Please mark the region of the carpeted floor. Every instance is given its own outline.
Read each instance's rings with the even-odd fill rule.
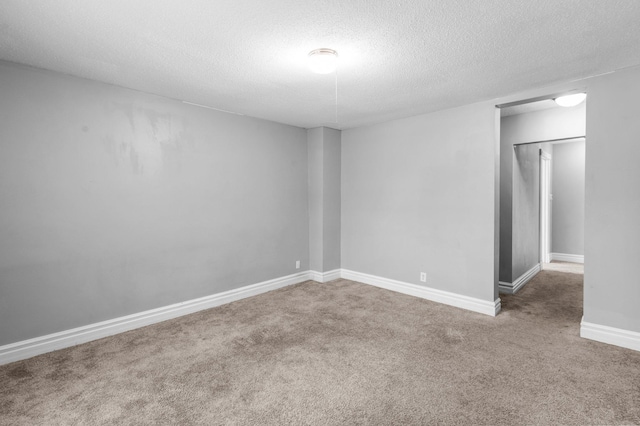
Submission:
[[[316,424],[640,424],[640,353],[579,338],[579,325],[582,313],[582,274],[543,270],[518,295],[502,296],[503,312],[494,318],[345,280],[322,284],[308,282],[166,322],[0,367],[0,425],[116,424],[224,424],[251,425]]]

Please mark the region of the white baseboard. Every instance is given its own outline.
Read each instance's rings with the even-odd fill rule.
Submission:
[[[539,263],[533,267],[522,275],[512,283],[505,282],[501,281],[499,283],[499,291],[503,293],[510,294],[515,294],[537,274],[541,269],[541,264]]]
[[[560,253],[550,253],[550,257],[551,261],[557,261],[566,262],[579,263],[584,264],[584,255],[580,255]]]
[[[488,315],[495,316],[500,312],[501,304],[499,298],[492,302],[435,289],[371,275],[343,269],[342,268],[341,273],[342,278],[367,284],[409,295],[453,306]]]
[[[324,283],[337,279],[341,278],[341,269],[336,269],[331,271],[325,272],[324,273],[312,270],[309,273],[310,279],[317,282]]]
[[[305,271],[287,276],[203,297],[101,322],[10,344],[0,347],[0,365],[1,365],[98,339],[163,321],[225,304],[311,279],[309,271]]]
[[[592,340],[638,351],[640,351],[640,333],[612,327],[586,322],[583,320],[581,321],[580,334],[581,337]]]
[[[512,283],[505,282],[501,281],[499,281],[499,293],[508,294],[513,294]]]
[[[497,315],[501,308],[500,298],[492,302],[435,289],[342,269],[337,269],[328,272],[306,271],[223,292],[138,313],[22,341],[0,346],[0,365],[88,342],[138,328],[218,306],[287,286],[310,280],[324,283],[339,278],[343,278],[430,300],[492,316]]]

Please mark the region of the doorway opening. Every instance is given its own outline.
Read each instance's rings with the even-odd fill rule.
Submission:
[[[501,106],[500,149],[500,217],[499,292],[505,294],[516,294],[543,269],[557,270],[565,265],[572,271],[583,272],[584,254],[584,167],[586,103],[570,108],[561,108],[550,98],[538,98],[529,102],[524,101],[513,105]]]

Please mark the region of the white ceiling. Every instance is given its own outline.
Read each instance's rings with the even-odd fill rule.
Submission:
[[[560,83],[640,64],[640,0],[467,0],[463,1],[439,0],[322,0],[90,0],[1,0],[0,5],[0,58],[127,87],[225,110],[307,128],[325,125],[340,129],[365,125],[509,95],[526,89]],[[306,53],[321,46],[337,50],[341,61],[338,73],[338,123],[335,123],[335,75],[313,75],[306,67]]]

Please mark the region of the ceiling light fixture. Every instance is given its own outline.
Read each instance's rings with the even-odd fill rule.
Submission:
[[[311,70],[312,71],[319,74],[328,74],[334,72],[337,68],[337,52],[334,50],[326,48],[312,50],[308,55],[308,63]]]
[[[572,107],[577,105],[583,102],[586,98],[586,93],[575,93],[577,94],[572,94],[555,98],[554,100],[559,106],[566,107]]]

